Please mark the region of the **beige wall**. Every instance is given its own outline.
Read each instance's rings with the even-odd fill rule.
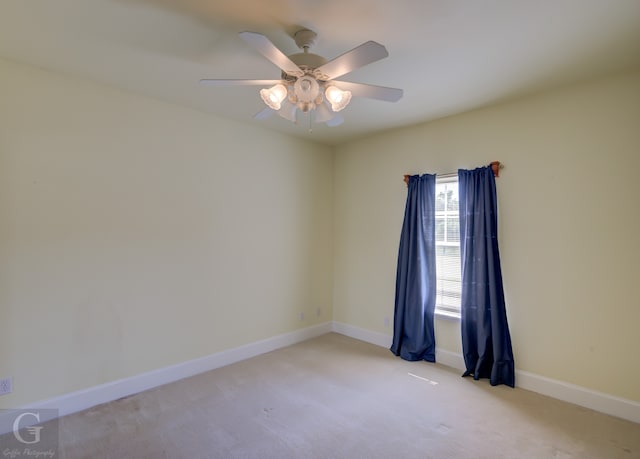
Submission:
[[[331,150],[326,148],[84,81],[68,78],[0,60],[0,377],[14,377],[14,393],[0,398],[0,407],[13,407],[170,365],[332,319],[362,328],[391,335],[397,249],[406,192],[402,177],[404,173],[449,172],[501,159],[506,166],[498,183],[500,206],[500,240],[508,310],[517,368],[640,402],[640,367],[636,356],[640,303],[636,290],[640,252],[640,181],[635,178],[640,162],[640,74],[611,78],[376,136]],[[438,348],[460,353],[459,322],[437,320]]]
[[[13,407],[192,359],[332,319],[332,153],[330,149],[80,80],[73,79],[0,60],[0,377],[13,376],[14,392],[0,399],[0,407]]]
[[[636,73],[572,87],[406,129],[386,133],[340,147],[336,152],[334,171],[335,242],[334,265],[334,320],[392,335],[392,323],[385,327],[385,317],[393,317],[396,260],[406,192],[402,177],[406,173],[445,173],[485,165],[492,160],[501,160],[506,166],[498,180],[500,220],[499,236],[508,313],[517,369],[529,372],[640,402],[640,362],[638,355],[640,312],[639,277],[640,245],[640,74]],[[436,325],[438,348],[461,353],[459,322],[439,319]]]

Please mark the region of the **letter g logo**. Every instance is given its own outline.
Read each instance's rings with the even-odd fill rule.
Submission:
[[[20,433],[20,423],[25,416],[33,416],[37,422],[40,422],[40,414],[31,412],[24,412],[18,416],[15,420],[13,424],[13,431],[15,438],[19,441],[24,444],[34,444],[40,442],[40,432],[43,427],[41,426],[27,427],[26,431],[33,436],[33,440],[29,441],[24,439]]]

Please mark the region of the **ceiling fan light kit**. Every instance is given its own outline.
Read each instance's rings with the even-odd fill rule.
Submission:
[[[350,91],[343,91],[333,85],[328,85],[325,93],[327,100],[331,103],[331,107],[334,112],[338,112],[345,108],[349,103],[351,99],[352,95]]]
[[[287,97],[287,88],[281,84],[277,84],[272,87],[268,89],[261,89],[259,93],[260,93],[262,99],[267,106],[275,110],[280,110],[282,101]]]
[[[350,102],[353,95],[391,102],[399,100],[402,96],[402,90],[359,83],[347,82],[335,79],[358,68],[387,57],[388,53],[385,47],[373,41],[367,42],[330,61],[321,56],[308,52],[315,41],[317,33],[303,28],[294,35],[295,44],[304,52],[287,56],[283,53],[265,36],[254,32],[241,32],[240,37],[281,69],[281,80],[238,80],[204,79],[200,83],[210,85],[252,85],[273,86],[258,91],[267,108],[256,115],[255,118],[262,119],[273,112],[290,121],[297,122],[297,110],[305,114],[314,112],[316,122],[323,122],[330,126],[338,126],[343,120],[339,114]]]

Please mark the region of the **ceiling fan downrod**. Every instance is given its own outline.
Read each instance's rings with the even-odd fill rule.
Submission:
[[[306,53],[307,53],[310,47],[314,45],[317,37],[317,33],[307,29],[301,29],[294,34],[294,40],[297,46],[301,49]]]

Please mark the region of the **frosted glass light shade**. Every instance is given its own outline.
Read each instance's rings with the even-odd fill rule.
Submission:
[[[281,84],[277,84],[272,87],[268,89],[261,89],[260,92],[261,97],[267,106],[275,110],[280,110],[282,101],[286,98],[287,94],[287,90],[285,86]]]
[[[331,85],[326,88],[325,95],[327,100],[331,105],[333,111],[336,112],[340,111],[346,107],[349,103],[351,99],[352,95],[350,91],[343,91],[335,86]]]
[[[309,103],[314,102],[314,104],[320,93],[319,85],[315,78],[305,75],[304,77],[298,78],[294,84],[294,91],[297,98],[298,102]]]

